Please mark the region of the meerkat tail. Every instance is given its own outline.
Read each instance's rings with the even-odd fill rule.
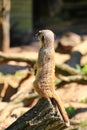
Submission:
[[[66,112],[62,102],[59,96],[55,93],[54,93],[52,98],[54,99],[57,104],[59,110],[61,114],[64,121],[69,128],[70,125],[69,119],[67,113],[68,112]]]

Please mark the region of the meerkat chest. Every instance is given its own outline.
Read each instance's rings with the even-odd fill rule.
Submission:
[[[38,63],[39,67],[41,67],[45,65],[50,64],[54,62],[54,52],[48,49],[45,49],[41,48],[39,52],[38,59]]]

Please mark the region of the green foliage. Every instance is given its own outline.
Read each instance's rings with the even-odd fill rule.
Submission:
[[[86,97],[82,99],[81,102],[82,103],[87,103],[87,97]]]
[[[80,71],[84,74],[87,75],[87,64],[86,64],[82,67],[78,65],[77,64],[76,69]]]
[[[86,64],[82,67],[81,71],[86,75],[87,75],[87,64]]]
[[[2,74],[4,73],[0,72],[0,77],[5,76],[5,77],[14,76],[18,76],[22,77],[26,75],[27,72],[25,71],[20,70],[18,71],[17,71],[13,74],[8,73],[6,74]]]
[[[55,85],[59,84],[60,82],[61,84],[61,80],[60,79],[56,79],[58,80],[55,80]]]
[[[22,1],[18,0],[20,1],[14,0],[12,0],[11,3],[11,17],[10,22],[11,20],[11,24],[12,26],[15,22],[16,24],[17,22],[18,26],[16,25],[18,30],[22,30],[26,31],[29,30],[27,31],[32,30],[32,0],[25,0],[27,1],[20,0]]]
[[[75,114],[75,108],[73,107],[67,107],[66,109],[67,113],[71,116]]]
[[[16,71],[15,76],[25,76],[26,73],[22,71]]]
[[[4,73],[0,72],[0,76],[3,76],[3,74]]]
[[[83,120],[85,121],[81,121],[80,126],[84,128],[85,127],[87,127],[87,120]]]
[[[76,69],[79,71],[81,71],[81,66],[80,65],[76,65]]]

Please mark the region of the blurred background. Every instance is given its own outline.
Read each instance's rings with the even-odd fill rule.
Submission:
[[[12,46],[19,46],[29,44],[31,41],[33,36],[31,35],[35,32],[40,29],[44,29],[47,28],[51,29],[59,36],[67,31],[71,31],[80,34],[86,34],[87,32],[87,9],[87,0],[40,0],[28,0],[22,1],[24,0],[19,1],[15,0],[0,0],[0,20],[1,18],[0,27],[0,34],[6,35],[4,34],[6,33],[2,34],[2,30],[4,29],[3,25],[4,26],[6,31],[10,31],[9,34],[7,34],[10,38],[10,41],[8,41],[11,47]],[[2,41],[2,38],[0,35],[0,45]],[[4,22],[7,22],[6,25]],[[2,24],[4,23],[4,25]],[[7,26],[7,30],[6,28]]]
[[[2,130],[6,128],[20,117],[24,113],[31,108],[36,104],[38,100],[38,96],[35,92],[33,86],[33,82],[35,78],[34,71],[34,67],[33,67],[37,60],[38,52],[40,46],[39,45],[37,39],[35,39],[35,34],[41,29],[51,29],[55,34],[55,40],[54,44],[55,48],[55,87],[57,92],[62,98],[64,105],[69,116],[72,127],[71,130],[87,130],[87,0],[0,0],[0,130]]]

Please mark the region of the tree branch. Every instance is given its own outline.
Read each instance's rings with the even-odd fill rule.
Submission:
[[[27,57],[29,58],[24,57],[16,56],[9,55],[5,53],[0,52],[0,61],[1,63],[4,62],[13,60],[19,62],[26,62],[32,66],[33,66],[36,61],[36,59],[35,58],[31,58]],[[77,70],[65,64],[61,65],[63,66],[57,64],[56,62],[56,71],[61,72],[61,73],[71,75],[75,74],[79,74],[81,73]]]
[[[4,62],[14,60],[12,61],[22,62],[26,62],[32,65],[34,65],[34,64],[36,60],[29,58],[22,57],[18,56],[14,56],[4,53],[0,52],[0,62]]]
[[[58,71],[58,72],[63,74],[66,75],[70,75],[81,74],[81,72],[73,68],[68,65],[65,64],[61,65],[56,64],[56,71]]]
[[[59,77],[59,79],[63,80],[61,81],[70,82],[76,82],[83,81],[87,81],[87,76],[82,75],[78,75],[68,76],[67,77],[62,75],[57,76]]]

